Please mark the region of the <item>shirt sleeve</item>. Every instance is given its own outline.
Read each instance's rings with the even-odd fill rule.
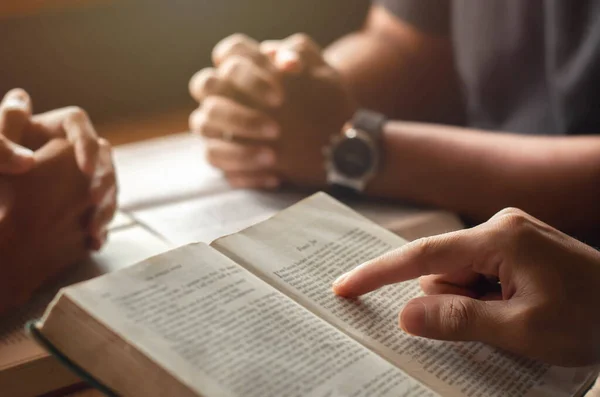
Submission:
[[[400,19],[425,32],[440,35],[449,35],[451,26],[451,10],[452,0],[374,0],[374,3],[382,6]]]

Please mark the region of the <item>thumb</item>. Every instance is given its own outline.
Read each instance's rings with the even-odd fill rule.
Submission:
[[[432,339],[454,341],[477,341],[505,348],[510,345],[509,334],[507,330],[508,323],[504,320],[508,309],[505,301],[482,301],[462,296],[446,295],[435,295],[413,299],[405,307],[400,315],[400,327],[406,332],[413,335]]]
[[[34,166],[35,162],[34,155],[32,151],[26,148],[16,144],[3,137],[0,137],[0,174],[19,174],[27,172]]]
[[[31,100],[27,92],[21,89],[13,89],[7,93],[0,104],[0,134],[6,138],[14,142],[20,142],[25,128],[28,124],[31,116]]]

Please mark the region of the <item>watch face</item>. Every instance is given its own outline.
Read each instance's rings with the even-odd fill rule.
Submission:
[[[372,169],[375,159],[370,146],[364,141],[358,138],[346,139],[339,143],[334,149],[332,158],[337,171],[349,178],[359,178],[363,176]]]

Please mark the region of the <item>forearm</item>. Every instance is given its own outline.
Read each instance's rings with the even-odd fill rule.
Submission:
[[[397,119],[458,124],[462,122],[464,112],[456,73],[453,64],[452,46],[448,39],[425,35],[396,19],[380,7],[374,7],[363,30],[347,36],[335,43],[326,50],[325,55],[328,62],[341,73],[360,106],[376,110]]]
[[[381,172],[371,186],[371,194],[405,199],[455,211],[477,222],[486,220],[500,209],[511,206],[520,208],[563,230],[582,235],[599,227],[600,219],[600,136],[576,137],[535,137],[486,132],[434,125],[392,122],[386,126],[384,136],[385,158]]]

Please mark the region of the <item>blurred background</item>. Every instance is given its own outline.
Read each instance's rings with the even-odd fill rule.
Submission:
[[[0,6],[0,90],[2,94],[14,87],[23,87],[32,95],[36,112],[76,104],[87,110],[100,130],[109,125],[112,139],[120,143],[136,140],[137,135],[154,135],[185,130],[189,112],[195,107],[187,92],[188,79],[198,70],[210,64],[210,51],[219,40],[235,32],[243,32],[259,40],[282,38],[297,32],[307,32],[324,46],[341,35],[362,25],[368,6],[368,0],[48,0],[3,0]],[[146,122],[131,124],[132,119]]]

